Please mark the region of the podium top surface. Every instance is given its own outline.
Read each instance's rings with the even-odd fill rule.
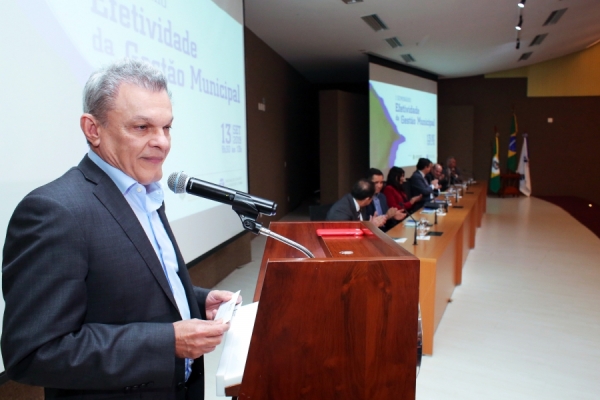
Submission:
[[[387,258],[415,259],[413,255],[395,242],[387,235],[369,222],[271,222],[269,229],[308,248],[318,259],[342,259]],[[269,238],[264,253],[270,258],[306,258],[301,252],[279,241]],[[318,236],[317,229],[360,229],[365,233],[360,236]]]

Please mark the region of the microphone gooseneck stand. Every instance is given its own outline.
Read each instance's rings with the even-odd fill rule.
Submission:
[[[411,219],[414,223],[415,224],[414,231],[414,240],[413,245],[415,245],[415,247],[418,243],[417,242],[417,236],[418,224],[416,220],[412,216],[412,214],[408,214]]]
[[[269,230],[256,221],[259,215],[259,213],[254,203],[249,201],[245,197],[236,195],[233,200],[232,209],[237,213],[241,220],[243,228],[255,234],[260,234],[272,238],[288,245],[298,250],[309,258],[315,258],[312,252],[303,246],[291,240]]]
[[[401,202],[399,205],[401,205],[403,209],[415,224],[414,229],[414,240],[413,245],[417,245],[417,232],[418,224],[417,222],[412,215]]]
[[[300,251],[309,258],[315,258],[312,252],[311,252],[305,247],[285,237],[273,232],[268,229],[261,226],[260,224],[256,223],[259,227],[259,233],[265,236],[270,237],[288,245]]]

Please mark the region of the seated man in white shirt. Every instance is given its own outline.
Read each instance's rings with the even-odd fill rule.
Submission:
[[[360,221],[371,220],[377,226],[385,225],[386,219],[385,215],[373,217],[369,217],[366,212],[365,207],[370,204],[375,193],[375,189],[373,183],[366,179],[361,179],[353,185],[351,192],[347,194],[335,203],[332,206],[327,214],[326,221]]]

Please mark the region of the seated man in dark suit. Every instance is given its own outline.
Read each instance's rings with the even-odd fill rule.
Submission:
[[[448,180],[443,172],[443,166],[437,163],[433,165],[430,172],[426,176],[427,181],[431,184],[433,180],[438,180],[439,189],[442,191],[446,191],[449,184]]]
[[[455,157],[451,156],[447,159],[445,171],[445,175],[446,175],[450,185],[462,183],[461,170],[457,167],[457,163]]]
[[[386,197],[382,192],[384,184],[384,179],[382,171],[372,167],[369,171],[368,179],[373,183],[375,190],[372,201],[366,208],[367,215],[371,218],[375,218],[379,216],[385,216],[386,220],[384,224],[378,227],[384,231],[386,231],[390,229],[406,217],[406,213],[404,210],[400,210],[394,207],[390,208],[388,206]]]
[[[421,208],[428,201],[429,201],[439,194],[439,188],[438,181],[434,179],[430,182],[427,181],[426,176],[431,170],[432,166],[432,162],[428,159],[424,158],[420,158],[417,163],[416,170],[412,175],[410,181],[412,195],[423,195],[422,200],[414,204],[414,210]]]
[[[371,203],[375,190],[374,186],[368,179],[361,179],[353,185],[351,192],[342,197],[342,198],[332,205],[327,215],[327,221],[364,221],[371,220],[376,226],[380,226],[384,225],[386,220],[385,216],[368,217],[365,207]]]

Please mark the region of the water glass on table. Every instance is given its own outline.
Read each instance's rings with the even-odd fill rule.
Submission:
[[[429,221],[425,218],[423,218],[418,222],[417,227],[417,232],[419,237],[425,236],[425,235],[429,229],[428,222]]]

